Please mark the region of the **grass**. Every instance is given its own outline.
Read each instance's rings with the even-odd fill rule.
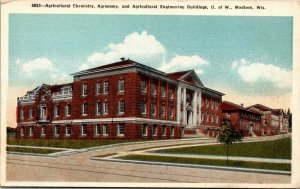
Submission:
[[[15,145],[34,146],[49,147],[68,148],[72,148],[76,149],[92,147],[97,146],[101,146],[115,144],[129,142],[135,142],[132,140],[52,140],[26,139],[25,140],[19,139],[8,139],[7,142],[8,145]]]
[[[200,158],[191,158],[173,157],[169,157],[153,155],[128,155],[126,156],[120,157],[121,159],[130,160],[148,161],[157,162],[179,163],[184,164],[208,165],[221,166],[227,166],[226,161],[227,160],[216,160]],[[251,168],[260,169],[276,170],[289,171],[291,170],[291,164],[281,163],[275,163],[255,162],[245,161],[229,160],[228,162],[228,166],[235,167]]]
[[[245,143],[236,143],[229,146],[229,156],[238,156],[251,157],[270,158],[287,159],[291,159],[291,137],[270,141],[257,142]],[[223,144],[218,144],[214,145],[198,146],[178,148],[159,150],[153,152],[165,153],[188,154],[198,154],[213,155],[217,155],[226,156],[226,146]]]
[[[7,147],[6,149],[8,150],[6,151],[19,152],[32,153],[47,154],[58,152],[62,151],[60,150],[44,149],[34,148],[30,148],[14,147]]]

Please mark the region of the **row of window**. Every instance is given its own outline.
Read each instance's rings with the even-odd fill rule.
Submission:
[[[125,90],[125,83],[124,79],[120,79],[118,82],[118,93],[123,93]],[[85,82],[83,85],[82,83],[81,90],[81,95],[83,96],[87,96],[88,92],[88,86]],[[109,92],[109,83],[108,81],[104,81],[103,84],[103,94],[108,94]],[[100,95],[101,93],[101,83],[99,80],[96,84],[96,89],[95,93],[96,95]]]
[[[141,114],[147,114],[147,103],[146,101],[142,101],[141,106]],[[151,115],[154,116],[157,114],[156,109],[157,109],[157,105],[155,103],[151,103]],[[164,105],[161,105],[160,108],[160,115],[163,119],[165,116],[166,109]],[[169,106],[168,112],[168,116],[171,117],[173,117],[174,112],[172,111],[174,110],[173,105],[171,106]]]
[[[151,94],[152,96],[156,96],[158,95],[157,86],[155,83],[152,83],[151,86]],[[144,94],[148,93],[147,92],[147,82],[145,81],[141,81],[141,92]],[[166,90],[164,86],[160,86],[160,96],[163,98],[167,97],[166,96]],[[168,94],[168,98],[170,99],[174,99],[174,93],[173,89],[169,89]]]
[[[94,127],[94,135],[97,136],[101,135],[104,136],[108,136],[109,130],[109,125],[105,124],[101,126],[100,124],[96,124]],[[123,124],[118,124],[117,127],[117,135],[120,136],[124,136],[125,132],[125,125]],[[61,132],[61,126],[57,125],[55,126],[54,127],[53,132],[54,136],[59,136]],[[88,125],[85,124],[81,125],[81,136],[86,136],[87,134],[87,126]],[[142,136],[148,136],[148,126],[149,125],[145,124],[142,127]],[[71,126],[66,124],[65,129],[65,136],[70,136],[72,132],[71,130]],[[152,132],[152,136],[157,136],[158,134],[158,129],[157,125],[154,125],[153,124],[151,134]],[[46,126],[42,126],[41,129],[41,136],[45,136],[46,132]],[[170,130],[170,135],[174,137],[175,131],[175,127],[171,125]],[[166,136],[166,127],[167,129],[166,125],[162,126],[162,136]],[[29,127],[29,136],[32,136],[34,133],[33,127]],[[23,127],[22,128],[21,126],[20,131],[21,136],[24,136],[24,132]]]
[[[207,124],[208,123],[210,123],[208,122],[213,123],[214,123],[218,124],[219,122],[219,116],[215,114],[209,114],[207,111],[206,114],[205,118],[206,118],[205,120],[204,117],[205,114],[203,112],[202,115],[202,122],[204,122],[204,119]]]
[[[205,104],[203,100],[202,105],[203,107],[205,105],[206,108],[209,108],[209,103],[210,105],[210,109],[213,110],[213,109],[218,110],[219,108],[219,103],[215,101],[211,100],[210,102],[208,99],[205,99]]]

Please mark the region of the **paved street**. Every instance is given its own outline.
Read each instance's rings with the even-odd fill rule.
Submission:
[[[89,159],[96,155],[121,152],[126,152],[143,148],[157,147],[169,145],[196,144],[212,143],[216,140],[181,140],[149,143],[143,144],[126,145],[111,147],[103,149],[99,149],[82,153],[72,154],[68,156],[56,157],[49,157],[20,155],[8,154],[7,159],[7,181],[39,181],[43,182],[47,181],[82,182],[131,182],[166,183],[255,183],[290,183],[290,176],[286,175],[282,175],[259,173],[252,173],[221,170],[179,167],[160,165],[150,165],[130,163],[95,161]]]

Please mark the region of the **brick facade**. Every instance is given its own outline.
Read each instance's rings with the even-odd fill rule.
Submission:
[[[72,139],[158,139],[181,138],[184,132],[184,128],[193,129],[210,129],[217,130],[220,126],[221,109],[220,106],[223,94],[208,88],[204,87],[202,83],[193,70],[173,73],[168,74],[130,60],[122,60],[122,61],[86,70],[72,74],[75,79],[72,83],[57,85],[48,85],[44,84],[28,92],[25,96],[18,98],[17,113],[17,130],[16,134],[18,138]],[[204,109],[201,105],[202,98],[208,99],[213,103],[214,108]],[[202,117],[203,112],[207,112],[215,118],[209,122],[203,122]]]

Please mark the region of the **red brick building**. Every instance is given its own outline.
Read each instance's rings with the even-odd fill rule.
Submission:
[[[24,96],[17,99],[17,137],[23,138],[94,139],[158,139],[181,138],[186,128],[186,133],[198,131],[213,136],[220,127],[222,94],[204,86],[201,81],[193,70],[171,73],[165,73],[131,60],[122,59],[118,62],[82,71],[73,74],[73,82],[59,85],[48,85],[44,84],[30,91]]]
[[[235,104],[227,101],[223,101],[225,102],[222,102],[222,121],[224,122],[228,121],[231,123],[231,127],[235,130],[241,132],[245,136],[260,136],[261,134],[261,124],[262,114],[258,111],[257,111],[250,109],[249,110],[240,105]]]
[[[256,104],[245,108],[248,110],[256,111],[261,113],[262,114],[261,125],[261,135],[277,135],[283,133],[287,133],[288,131],[288,127],[289,123],[288,116],[282,109],[273,109],[260,104]]]

